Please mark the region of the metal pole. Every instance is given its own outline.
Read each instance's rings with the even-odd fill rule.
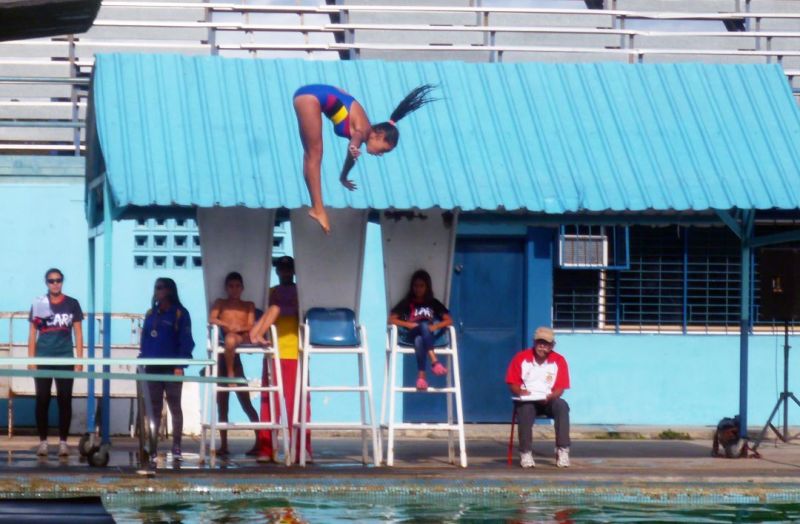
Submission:
[[[112,219],[111,208],[112,202],[109,182],[106,176],[103,185],[103,262],[104,266],[103,281],[103,358],[110,358],[111,334],[112,284]],[[102,384],[101,427],[101,444],[110,444],[110,384],[108,379],[103,379]],[[103,373],[111,371],[108,365],[103,365]]]
[[[754,212],[748,210],[743,212],[741,244],[740,300],[740,391],[739,400],[740,434],[743,438],[747,439],[748,377],[750,310],[751,257],[750,242],[752,235]]]
[[[96,276],[95,257],[95,237],[90,234],[88,241],[88,295],[87,299],[88,311],[88,330],[87,343],[88,357],[95,358],[95,280]],[[96,405],[95,392],[95,381],[90,379],[87,383],[87,433],[93,436],[96,423],[95,418]],[[89,220],[89,227],[93,229],[93,224],[94,220],[93,213],[95,203],[93,195],[94,191],[90,190],[87,196],[87,200]],[[88,372],[94,372],[94,365],[88,365]]]
[[[788,426],[788,401],[789,397],[788,392],[788,384],[789,374],[788,370],[789,366],[789,349],[790,349],[788,336],[789,328],[789,322],[787,318],[784,325],[785,328],[784,333],[784,385],[782,397],[783,403],[783,440],[787,443],[789,439]]]

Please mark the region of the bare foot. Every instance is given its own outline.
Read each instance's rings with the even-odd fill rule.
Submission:
[[[258,336],[260,337],[257,337],[253,340],[255,344],[262,346],[267,346],[269,345],[269,341],[265,338],[262,336]]]
[[[330,226],[328,217],[326,212],[323,207],[323,209],[319,210],[312,209],[308,212],[309,216],[318,222],[326,234],[330,234]]]

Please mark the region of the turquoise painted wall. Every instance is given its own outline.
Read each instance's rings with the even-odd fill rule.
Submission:
[[[558,334],[558,349],[570,362],[573,386],[566,397],[572,405],[573,423],[624,424],[713,424],[722,417],[738,412],[738,336],[663,335]],[[45,293],[42,272],[54,264],[66,273],[65,291],[86,305],[87,281],[86,226],[83,205],[83,162],[69,157],[0,157],[0,231],[6,255],[0,258],[0,311],[27,310],[34,295]],[[195,357],[204,357],[205,317],[202,276],[200,269],[161,270],[133,268],[133,221],[114,223],[114,312],[144,312],[148,307],[153,281],[160,275],[176,279],[183,300],[193,316],[196,344]],[[379,225],[369,224],[360,317],[368,330],[376,410],[379,415],[383,373],[386,313]],[[782,385],[782,336],[751,336],[750,387],[750,424],[759,425],[766,420]],[[315,421],[356,420],[359,406],[355,394],[339,399],[336,395],[318,394],[311,405]],[[318,383],[354,383],[354,366],[329,365],[321,359],[312,369],[312,379]],[[16,420],[19,425],[32,425],[32,403],[17,402]],[[15,325],[15,339],[24,342],[28,328],[24,321]],[[126,328],[114,325],[114,340],[127,340]],[[244,420],[237,401],[231,399],[233,420]],[[792,424],[800,423],[800,409],[790,410]],[[7,323],[0,323],[0,340],[7,340]],[[256,364],[247,367],[249,377],[261,374]],[[0,403],[0,424],[5,424],[5,406]],[[792,353],[792,367],[798,369],[796,353]],[[285,244],[290,253],[291,241]]]
[[[705,335],[653,335],[557,334],[557,350],[567,358],[570,369],[572,387],[565,396],[571,406],[572,420],[576,423],[606,424],[713,425],[725,416],[738,414],[739,384],[739,336]],[[783,334],[750,336],[750,345],[748,421],[750,426],[759,426],[765,423],[783,385]],[[797,385],[800,357],[796,350],[790,354],[790,366],[795,372],[790,378],[790,388]],[[793,405],[789,410],[791,424],[800,424],[800,409]],[[790,337],[790,345],[797,347],[800,337]]]

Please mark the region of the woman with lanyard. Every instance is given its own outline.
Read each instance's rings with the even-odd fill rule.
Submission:
[[[195,345],[192,336],[190,315],[180,302],[175,282],[169,278],[159,278],[156,280],[151,309],[147,311],[144,322],[140,347],[140,358],[187,359],[192,358],[192,351]],[[173,421],[173,442],[172,449],[173,459],[178,461],[182,460],[181,442],[183,425],[183,420],[181,404],[182,382],[146,382],[151,400],[153,421],[157,435],[165,396]],[[145,366],[145,374],[171,374],[183,376],[185,366]]]
[[[330,231],[329,219],[323,205],[321,182],[321,164],[323,147],[321,114],[325,115],[333,123],[335,134],[349,140],[346,157],[340,176],[340,183],[353,192],[357,185],[348,179],[348,175],[360,154],[360,148],[364,143],[369,154],[380,156],[394,149],[399,141],[398,121],[433,100],[428,96],[435,87],[426,84],[413,89],[395,108],[388,121],[372,125],[363,107],[353,96],[334,86],[319,84],[301,86],[294,94],[293,102],[304,152],[303,161],[303,173],[312,204],[309,215],[319,223],[326,234]]]
[[[29,316],[30,325],[28,343],[28,357],[83,357],[82,323],[83,315],[79,301],[62,293],[64,275],[58,268],[51,268],[44,274],[48,293],[34,300]],[[71,404],[74,378],[55,378],[58,409],[59,450],[57,455],[64,457],[69,455],[67,439],[72,416]],[[37,451],[38,456],[48,456],[47,434],[48,430],[48,414],[51,397],[52,377],[38,377],[34,379],[36,396],[35,411],[37,430],[40,441]],[[29,365],[29,369],[48,370],[70,370],[73,366],[61,366]],[[74,371],[81,371],[82,367],[76,364]],[[75,356],[73,354],[73,331],[74,337]]]

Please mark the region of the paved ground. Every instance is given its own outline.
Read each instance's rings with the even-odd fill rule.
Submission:
[[[794,493],[800,499],[800,440],[786,444],[766,440],[760,447],[762,458],[729,460],[710,457],[711,443],[709,438],[686,440],[587,438],[591,436],[647,435],[660,433],[664,428],[624,428],[630,431],[575,428],[572,450],[572,468],[555,468],[552,440],[545,440],[551,428],[537,428],[537,439],[534,445],[537,468],[523,471],[515,464],[507,466],[508,427],[471,429],[468,441],[469,467],[465,469],[448,464],[446,439],[421,436],[405,437],[397,443],[395,468],[364,466],[360,464],[360,440],[349,436],[318,438],[314,439],[314,463],[305,468],[259,463],[243,454],[253,441],[243,437],[232,438],[233,456],[229,459],[212,465],[199,461],[199,440],[187,436],[184,441],[184,462],[174,463],[169,454],[159,457],[159,469],[154,478],[137,474],[136,441],[125,437],[114,437],[111,464],[106,468],[90,468],[76,452],[66,459],[55,458],[55,444],[47,460],[35,456],[36,438],[21,435],[1,442],[0,490],[4,492],[71,492],[216,490],[267,492],[271,491],[348,490],[445,489],[456,487],[461,490],[508,489],[549,491],[579,486],[583,489],[670,493]],[[676,428],[690,435],[707,436],[708,428]]]

